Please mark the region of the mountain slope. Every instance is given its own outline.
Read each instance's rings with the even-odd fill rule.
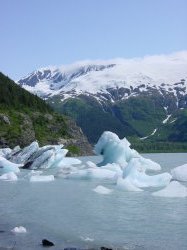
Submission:
[[[51,107],[38,97],[31,94],[14,83],[12,80],[0,73],[0,147],[8,146],[13,147],[16,145],[25,146],[37,139],[41,145],[49,144],[64,143],[69,147],[72,152],[80,155],[83,154],[91,153],[91,148],[79,127],[77,127],[75,123],[69,119],[54,112]]]
[[[100,135],[105,130],[110,130],[117,133],[120,137],[124,136],[141,138],[144,142],[153,138],[157,141],[171,140],[172,136],[164,137],[164,133],[160,132],[160,138],[157,132],[167,130],[168,122],[167,118],[178,120],[179,110],[187,108],[187,50],[169,55],[153,56],[131,59],[117,59],[106,61],[93,61],[81,62],[71,65],[59,67],[49,67],[38,70],[19,80],[18,84],[31,92],[36,94],[44,99],[59,112],[73,117],[86,135],[91,143],[95,143]],[[185,126],[181,126],[181,136],[175,136],[175,141],[180,140],[186,132]],[[170,130],[171,134],[176,132],[173,125]],[[185,118],[182,112],[181,116]]]

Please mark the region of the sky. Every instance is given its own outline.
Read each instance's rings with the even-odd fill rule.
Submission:
[[[167,54],[178,51],[187,50],[187,0],[29,0],[0,0],[0,71],[12,78],[16,80],[39,68],[51,65],[58,65],[74,63],[74,61],[104,59],[142,57],[148,55],[152,55]]]

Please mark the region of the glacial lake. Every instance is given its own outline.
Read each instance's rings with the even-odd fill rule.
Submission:
[[[90,248],[97,249],[102,246],[110,247],[114,249],[161,250],[187,250],[187,198],[169,198],[152,196],[151,192],[159,189],[146,189],[143,193],[119,191],[114,184],[107,182],[84,180],[71,180],[59,178],[52,182],[42,183],[30,183],[25,176],[30,172],[26,170],[22,170],[18,182],[12,182],[0,181],[0,249],[12,249],[16,250],[43,249],[40,242],[45,238],[55,243],[55,246],[50,249],[60,250],[66,247],[78,247],[84,249]],[[167,154],[144,154],[144,157],[149,158],[161,164],[163,173],[177,166],[187,163],[187,153]],[[102,185],[114,190],[110,195],[101,195],[92,190],[98,185]],[[13,234],[10,230],[16,226],[24,226],[27,230],[27,234]],[[98,157],[82,157],[83,162],[90,161],[98,162],[102,159]]]

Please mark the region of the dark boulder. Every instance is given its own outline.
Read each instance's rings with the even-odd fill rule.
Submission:
[[[42,241],[42,245],[45,247],[55,246],[54,245],[54,243],[46,239],[43,239]]]

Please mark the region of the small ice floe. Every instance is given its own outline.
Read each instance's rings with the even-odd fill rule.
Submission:
[[[89,237],[85,237],[82,236],[80,237],[83,241],[88,242],[93,242],[94,240],[94,239]]]
[[[47,175],[43,176],[39,175],[35,175],[30,177],[30,182],[47,182],[54,181],[54,175]]]
[[[3,148],[1,149],[0,150],[0,156],[4,157],[4,158],[8,157],[6,156],[10,154],[12,150],[9,148]]]
[[[87,161],[86,164],[89,168],[97,168],[97,165],[91,161]]]
[[[42,174],[44,172],[39,170],[38,171],[34,170],[31,170],[30,174],[33,175],[37,175],[37,176]]]
[[[119,164],[113,163],[111,164],[109,163],[104,166],[101,166],[101,169],[107,169],[116,173],[116,176],[121,177],[122,177],[123,173],[123,171]]]
[[[110,194],[113,190],[107,188],[101,185],[99,185],[94,189],[92,190],[95,191],[97,193],[107,195],[105,194]]]
[[[152,195],[155,196],[165,197],[176,198],[180,198],[187,197],[187,188],[178,182],[177,181],[174,181],[170,182],[168,186],[163,189],[153,193]]]
[[[19,167],[20,167],[24,166],[21,164],[17,164],[13,163],[1,156],[0,157],[0,168],[3,170],[0,170],[4,173],[13,172],[17,173],[20,172]]]
[[[22,226],[17,226],[19,227],[15,227],[15,228],[11,230],[11,232],[16,233],[26,233],[27,232],[26,228]]]
[[[127,178],[123,179],[124,178],[118,178],[117,183],[117,187],[121,190],[127,191],[131,191],[136,192],[143,191],[143,190],[137,187]]]
[[[39,150],[39,146],[37,141],[33,142],[28,146],[24,148],[17,154],[12,156],[10,160],[15,163],[21,164],[25,164],[30,157]]]
[[[116,173],[113,171],[106,169],[102,169],[101,167],[97,167],[97,168],[82,169],[71,173],[68,176],[68,178],[73,179],[92,179],[107,180],[116,181],[117,177]]]
[[[81,161],[79,159],[71,157],[65,157],[58,163],[58,167],[69,166],[73,165],[77,165],[81,164]]]
[[[6,173],[0,176],[0,180],[11,181],[17,181],[18,177],[17,179],[17,175],[13,172],[8,172],[10,173]]]
[[[59,168],[59,170],[55,176],[55,177],[59,177],[66,178],[67,177],[72,173],[77,171],[77,168],[72,166],[65,166],[67,167],[63,167]]]
[[[173,179],[180,181],[187,181],[187,164],[185,164],[180,166],[179,166],[175,168],[172,170],[171,171],[171,176],[172,174]]]

